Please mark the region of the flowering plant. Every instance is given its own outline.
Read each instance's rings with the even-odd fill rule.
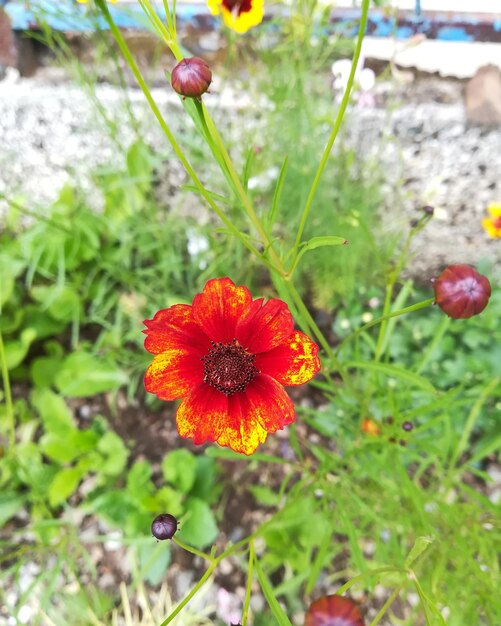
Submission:
[[[294,539],[284,547],[302,566],[290,589],[304,583],[310,595],[323,569],[332,565],[326,556],[335,534],[329,519],[335,513],[358,558],[362,562],[353,524],[336,507],[340,496],[370,510],[377,519],[377,501],[369,508],[348,475],[341,486],[338,476],[348,458],[356,457],[361,446],[376,451],[364,475],[367,482],[387,479],[372,469],[385,454],[402,474],[409,501],[415,502],[415,486],[406,466],[393,447],[383,449],[381,441],[389,432],[388,443],[396,444],[395,432],[400,432],[399,451],[420,431],[414,427],[412,404],[428,393],[428,406],[444,409],[449,399],[421,374],[437,348],[451,318],[468,318],[483,311],[491,293],[488,279],[466,266],[452,266],[437,278],[434,297],[404,307],[410,288],[397,292],[397,280],[404,265],[412,238],[430,221],[434,210],[425,206],[388,274],[382,313],[334,344],[306,303],[296,283],[297,271],[307,254],[319,248],[331,248],[333,254],[348,243],[342,233],[327,233],[307,239],[305,230],[316,201],[318,189],[347,108],[356,75],[369,9],[369,0],[363,0],[351,65],[343,69],[343,92],[334,119],[330,120],[325,146],[298,213],[298,222],[290,247],[276,237],[274,225],[288,160],[279,173],[273,204],[265,215],[258,213],[246,178],[241,176],[204,102],[214,73],[199,57],[186,59],[177,36],[175,8],[165,1],[166,19],[161,21],[150,0],[139,0],[152,29],[169,48],[176,60],[171,76],[172,87],[180,96],[180,103],[206,143],[231,192],[231,202],[210,190],[192,165],[157,103],[123,36],[113,20],[105,0],[95,2],[107,22],[158,123],[191,180],[192,188],[223,224],[226,235],[231,236],[268,272],[270,288],[281,298],[253,299],[246,286],[236,285],[229,277],[211,278],[189,304],[176,304],[158,311],[146,323],[145,349],[154,355],[145,375],[145,389],[164,401],[181,400],[176,415],[178,434],[198,444],[214,442],[232,451],[222,451],[211,445],[211,454],[235,460],[240,452],[258,461],[287,465],[283,486],[277,499],[265,492],[278,511],[245,538],[206,553],[184,542],[174,517],[167,512],[156,518],[153,533],[158,539],[171,541],[209,564],[203,576],[161,625],[169,624],[193,598],[225,558],[247,556],[247,581],[242,610],[242,626],[248,624],[254,575],[277,623],[286,626],[292,623],[275,595],[269,576],[283,565],[259,551],[258,537],[272,546],[281,543],[283,528],[294,528]],[[311,382],[322,393],[360,416],[354,447],[333,455],[314,443],[301,446],[295,429],[296,407],[284,388]],[[396,318],[435,305],[448,315],[414,371],[390,362],[391,332]],[[415,571],[420,559],[430,553],[434,538],[424,533],[413,538],[401,563],[362,572],[336,588],[339,596],[353,585],[387,574],[396,586],[371,623],[377,624],[407,584],[414,584],[427,615],[442,615],[423,592]],[[226,25],[241,33],[262,21],[264,4],[256,0],[209,0],[209,8],[215,13],[220,12]],[[348,601],[330,596],[311,605],[306,624],[360,625],[364,621],[360,609]],[[487,384],[465,432],[451,448],[444,480],[450,490],[478,412],[500,381],[496,379]],[[269,435],[290,425],[291,468],[280,455],[256,451]],[[400,414],[399,420],[374,414],[378,411],[377,389]],[[336,415],[322,421],[315,417],[328,435],[336,434]],[[241,229],[228,205],[235,206],[247,225]],[[413,389],[404,397],[399,394],[397,381],[404,381]],[[379,329],[375,340],[366,332],[376,325]],[[409,502],[397,502],[395,516]],[[419,506],[420,527],[435,528],[422,523],[423,512]],[[390,541],[391,534],[386,533],[380,541]],[[393,381],[383,388],[381,378]],[[360,372],[368,372],[368,378],[361,380]],[[300,416],[308,421],[307,409]]]

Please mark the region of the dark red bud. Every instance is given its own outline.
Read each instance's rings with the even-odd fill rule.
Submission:
[[[413,426],[412,422],[408,421],[405,421],[402,425],[402,429],[405,431],[409,432],[412,431],[414,426]]]
[[[305,626],[364,626],[364,621],[359,608],[351,599],[336,595],[330,595],[319,598],[310,605],[305,617]]]
[[[171,82],[173,89],[179,94],[185,97],[198,98],[208,90],[212,80],[212,73],[206,61],[198,57],[194,57],[181,60],[172,71]]]
[[[424,213],[430,216],[433,216],[434,212],[434,207],[430,206],[431,205],[427,205],[422,208],[422,209]]]
[[[172,514],[159,514],[153,521],[151,525],[151,532],[154,537],[159,540],[163,540],[172,539],[178,528],[178,521]]]
[[[479,273],[472,267],[465,265],[450,265],[443,271],[434,283],[435,303],[450,317],[456,319],[469,318],[482,312],[487,305],[491,292],[491,287],[487,278]]]

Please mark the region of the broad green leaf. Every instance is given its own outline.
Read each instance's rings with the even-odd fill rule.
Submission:
[[[189,544],[197,548],[201,549],[211,544],[217,537],[218,531],[213,514],[207,503],[197,498],[189,498],[186,503],[185,513],[186,515],[186,520],[181,522],[180,531],[180,537]]]
[[[105,457],[101,462],[99,467],[99,471],[104,474],[112,476],[119,475],[124,469],[126,465],[129,453],[122,439],[117,434],[112,431],[108,431],[100,438],[97,444],[98,451]]]
[[[30,370],[31,377],[36,387],[51,387],[53,384],[56,376],[60,369],[61,363],[61,357],[40,357],[33,360]]]
[[[266,575],[263,571],[259,562],[259,559],[255,559],[255,567],[260,586],[267,602],[278,626],[292,626],[291,622],[277,600],[273,591],[271,584]]]
[[[70,411],[63,398],[49,389],[44,388],[34,390],[31,395],[31,401],[33,405],[37,410],[42,420],[46,432],[55,434],[61,436],[62,434],[75,429],[75,425]]]
[[[32,343],[36,337],[36,332],[31,328],[26,328],[22,331],[18,340],[12,341],[7,341],[5,344],[5,357],[8,369],[13,369],[20,365],[25,358]]]
[[[423,536],[419,536],[416,540],[413,546],[405,560],[405,568],[411,568],[414,563],[428,548],[433,542],[433,538]]]
[[[55,461],[62,464],[69,463],[85,453],[93,450],[97,444],[98,436],[95,432],[88,430],[83,431],[76,429],[63,433],[53,433],[43,436],[40,441],[40,445],[41,449],[46,456]],[[100,471],[101,465],[93,467],[93,471]]]
[[[71,495],[75,492],[82,477],[80,469],[76,468],[66,468],[61,470],[56,474],[51,483],[48,492],[49,502],[52,507],[56,507],[66,500]]]
[[[382,363],[354,361],[351,361],[344,364],[346,368],[364,369],[382,374],[388,377],[398,378],[406,381],[428,392],[438,394],[438,392],[430,382],[425,378],[401,367]]]
[[[153,486],[151,481],[152,471],[151,465],[146,461],[136,461],[131,468],[127,476],[127,491],[134,497],[139,499],[151,493]]]
[[[31,293],[34,299],[42,305],[55,320],[62,322],[69,322],[78,317],[80,313],[81,307],[80,297],[76,291],[68,285],[60,287],[55,285],[53,286],[36,286],[32,288]]]
[[[180,449],[172,452],[165,456],[162,463],[162,470],[165,480],[184,493],[188,493],[191,489],[195,481],[196,473],[196,457],[186,449]]]
[[[65,359],[55,380],[56,387],[64,395],[70,397],[85,397],[117,389],[128,382],[127,375],[113,363],[83,351],[73,353]]]
[[[21,509],[25,502],[26,498],[23,496],[15,492],[0,492],[0,527],[3,527],[7,521],[11,518]]]

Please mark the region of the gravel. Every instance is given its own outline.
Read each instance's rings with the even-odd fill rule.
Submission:
[[[393,226],[402,227],[418,216],[418,208],[427,204],[436,207],[435,218],[415,240],[409,270],[412,275],[426,279],[445,264],[458,262],[475,264],[486,257],[495,263],[501,261],[501,247],[498,241],[489,239],[480,225],[488,204],[501,201],[501,160],[499,156],[501,128],[484,128],[469,126],[465,121],[460,82],[426,79],[396,89],[388,83],[379,83],[376,88],[376,102],[387,105],[373,108],[352,109],[348,115],[347,138],[369,161],[379,161],[385,173],[387,205],[382,208],[381,217]],[[62,185],[70,181],[75,182],[88,191],[92,190],[91,173],[96,167],[122,163],[123,151],[114,141],[96,110],[95,102],[82,89],[63,78],[52,68],[44,68],[34,79],[20,79],[13,69],[0,84],[0,193],[27,201],[39,210],[56,198]],[[128,146],[134,138],[122,92],[109,84],[97,84],[93,96],[117,123],[119,143]],[[126,95],[149,143],[167,154],[166,143],[140,92],[131,88]],[[247,102],[235,102],[230,91],[221,93],[216,84],[208,101],[210,106],[226,107],[230,113],[245,108],[248,116]],[[180,106],[167,89],[155,88],[153,94],[161,109],[170,113],[169,121],[176,120],[175,109]],[[180,182],[184,179],[178,167],[176,178]]]

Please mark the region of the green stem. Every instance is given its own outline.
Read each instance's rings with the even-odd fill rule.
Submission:
[[[483,390],[471,409],[469,414],[460,439],[450,462],[448,474],[448,483],[450,484],[455,467],[459,459],[466,448],[477,419],[484,404],[491,393],[497,386],[501,384],[501,378],[497,377],[490,381],[490,382]]]
[[[384,315],[373,320],[364,325],[344,338],[337,348],[337,354],[341,351],[346,344],[373,326],[397,316],[403,315],[424,308],[433,304],[435,298],[431,298],[424,301]]]
[[[252,586],[253,578],[253,568],[255,556],[254,546],[253,541],[250,541],[249,546],[249,555],[247,576],[247,580],[246,591],[242,615],[242,626],[246,626],[248,618],[250,603]]]
[[[439,326],[435,332],[433,339],[428,345],[424,353],[416,370],[417,375],[421,373],[428,363],[436,348],[441,341],[444,335],[448,329],[451,322],[451,318],[447,316],[444,316]]]
[[[402,586],[397,587],[383,605],[374,618],[371,622],[369,626],[376,626],[396,599],[400,593],[404,585],[400,585]]]
[[[13,407],[9,373],[8,370],[2,334],[0,330],[0,360],[5,398],[6,413],[8,422],[10,451],[12,454],[15,450],[16,442],[15,423],[15,419]]]
[[[370,570],[362,574],[356,576],[351,579],[343,585],[336,591],[336,595],[342,595],[354,585],[359,582],[365,579],[373,576],[377,576],[384,573],[396,573],[405,574],[406,570],[401,569],[393,567],[386,567]]]
[[[181,149],[164,119],[124,39],[120,31],[115,24],[107,7],[105,0],[95,0],[111,30],[124,57],[136,79],[149,105],[159,124],[170,143],[176,155],[186,170],[200,193],[225,225],[232,233],[236,237],[242,242],[247,249],[259,258],[263,258],[261,254],[248,240],[227,217],[214,201],[209,193],[203,185],[189,162],[184,155]]]
[[[332,148],[341,126],[349,100],[360,55],[364,36],[367,24],[369,5],[369,0],[363,0],[358,34],[349,77],[346,88],[329,138],[309,192],[301,218],[293,250],[292,261],[292,265],[294,265],[304,230],[312,205],[320,180],[330,155]]]
[[[215,559],[209,555],[185,543],[181,540],[177,536],[172,537],[172,542],[174,543],[184,550],[192,554],[210,562],[210,563],[214,563]]]
[[[210,565],[204,574],[198,582],[192,589],[183,599],[167,618],[159,626],[165,626],[174,620],[174,619],[184,608],[200,590],[213,573],[216,567],[219,562],[219,558]]]

